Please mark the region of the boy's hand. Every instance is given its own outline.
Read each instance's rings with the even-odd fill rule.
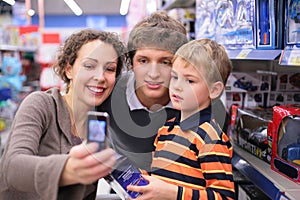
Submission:
[[[126,189],[133,191],[143,193],[142,195],[135,199],[138,200],[150,200],[148,199],[155,200],[173,200],[177,198],[177,186],[167,183],[157,178],[150,176],[146,175],[142,175],[149,183],[148,185],[144,186],[137,186],[129,185]]]

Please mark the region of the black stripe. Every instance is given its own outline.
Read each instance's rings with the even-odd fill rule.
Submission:
[[[172,142],[177,143],[186,147],[188,147],[188,148],[196,153],[196,155],[198,155],[198,151],[199,152],[195,144],[192,144],[189,140],[184,137],[179,136],[175,134],[170,134],[168,135],[161,135],[158,137],[158,141],[162,142],[167,141],[174,141]]]
[[[226,197],[229,197],[233,199],[234,199],[235,195],[235,193],[229,190],[220,189],[212,188],[210,188],[216,192],[221,194],[223,200],[224,199],[229,199]]]
[[[175,134],[170,134],[168,135],[161,135],[158,137],[158,141],[173,141],[177,143],[181,144],[185,146],[189,146],[190,144],[189,140],[188,140],[184,137],[179,136]]]
[[[234,180],[233,181],[233,176],[228,174],[222,173],[203,173],[204,178],[207,180],[212,180],[216,179],[221,180],[229,180],[233,182]]]
[[[200,163],[215,162],[219,162],[227,164],[231,164],[231,158],[230,158],[228,154],[228,156],[214,155],[207,155],[203,157],[199,157],[199,161]]]
[[[232,145],[229,139],[226,143],[226,145],[228,148],[229,150],[232,146]]]
[[[178,189],[177,200],[182,200],[183,190],[184,189],[180,186],[178,186]]]
[[[211,144],[217,144],[221,145],[226,146],[226,142],[221,139],[219,140],[213,140],[213,143]]]
[[[194,190],[193,188],[192,193],[192,200],[199,200],[200,199],[200,195],[199,190]]]
[[[207,199],[210,200],[214,200],[215,198],[214,199],[214,194],[212,190],[213,189],[208,188],[206,189],[207,195]]]
[[[199,127],[198,126],[197,133],[202,139],[205,143],[211,143],[212,141],[210,137],[209,136],[206,131]]]
[[[197,178],[179,173],[173,172],[171,171],[158,168],[153,168],[152,170],[152,174],[153,174],[176,180],[181,181],[186,183],[190,183],[196,185],[205,187],[206,186],[206,182],[205,179]]]
[[[200,166],[197,160],[196,161],[192,160],[180,155],[172,153],[167,151],[162,150],[160,151],[155,151],[154,156],[154,158],[164,158],[180,163],[185,164],[194,168],[200,168]]]

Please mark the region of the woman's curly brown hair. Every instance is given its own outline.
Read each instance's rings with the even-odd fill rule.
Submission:
[[[123,67],[126,66],[128,61],[127,56],[127,51],[122,41],[121,41],[116,33],[101,31],[90,29],[85,29],[75,33],[74,33],[69,37],[65,41],[63,46],[59,49],[56,63],[52,66],[55,72],[66,84],[66,93],[69,89],[70,79],[66,75],[66,67],[69,65],[73,66],[78,55],[78,51],[80,50],[83,45],[91,41],[100,40],[107,44],[111,44],[114,48],[118,56],[118,61],[117,65],[116,76],[118,76],[121,72]]]

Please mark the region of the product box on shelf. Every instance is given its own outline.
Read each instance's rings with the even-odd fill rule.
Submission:
[[[269,96],[267,105],[269,106],[267,107],[272,107],[278,105],[284,105],[286,100],[285,92],[270,92],[268,96]]]
[[[278,48],[279,44],[279,41],[282,34],[282,22],[280,23],[276,23],[276,20],[280,21],[281,20],[282,21],[280,16],[282,16],[282,1],[278,0],[256,0],[256,24],[257,32],[256,30],[257,44],[257,49],[273,49]]]
[[[300,120],[300,106],[295,104],[286,105],[276,106],[273,107],[273,118],[269,125],[269,131],[273,138],[272,143],[272,152],[271,169],[272,169],[280,174],[297,183],[300,183]]]
[[[196,38],[210,38],[215,40],[219,43],[224,45],[228,49],[256,49],[256,34],[255,9],[255,0],[222,0],[218,1],[204,0],[196,0]]]
[[[272,81],[270,75],[254,73],[232,72],[230,75],[226,84],[227,107],[229,108],[232,104],[237,104],[243,107],[253,107],[251,108],[260,107],[266,107],[268,100],[268,94],[270,90]]]
[[[231,108],[231,120],[229,130],[230,137],[233,141],[235,143],[239,146],[255,156],[263,160],[269,164],[271,160],[271,156],[272,148],[271,146],[272,142],[272,138],[268,131],[268,125],[272,117],[272,109],[252,108],[242,108],[234,104]]]
[[[285,95],[285,100],[286,98],[285,104],[300,104],[300,91],[296,92],[286,92]]]
[[[246,94],[245,102],[245,106],[251,108],[262,107],[266,107],[266,102],[268,95],[268,93],[262,92],[248,92],[247,96]]]
[[[225,89],[226,93],[226,103],[227,108],[230,108],[231,105],[238,105],[242,107],[244,106],[244,102],[247,94],[247,90],[243,89],[238,87],[238,82],[239,82],[238,78],[233,74],[235,73],[231,73],[228,78]]]
[[[288,0],[284,2],[286,2],[285,9],[285,44],[288,45],[295,45],[299,44],[300,40],[300,16],[299,11],[300,1],[296,0]]]
[[[282,91],[300,91],[300,73],[298,72],[294,73],[278,73],[277,78],[277,90]]]

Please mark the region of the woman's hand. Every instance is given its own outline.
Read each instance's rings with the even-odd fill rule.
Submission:
[[[144,178],[148,181],[148,185],[144,186],[137,186],[129,185],[126,189],[133,191],[143,193],[142,195],[135,199],[136,200],[176,200],[178,187],[175,185],[170,184],[163,181],[157,178],[151,176],[143,175]]]
[[[105,149],[99,152],[97,152],[98,147],[98,143],[89,143],[85,143],[75,146],[71,149],[69,154],[69,158],[66,163],[60,179],[60,186],[62,186],[80,183],[83,184],[90,184],[107,175],[112,169],[116,161],[115,151],[111,148]]]

